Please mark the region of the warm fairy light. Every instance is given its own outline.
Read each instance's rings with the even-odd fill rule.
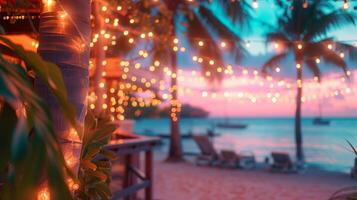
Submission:
[[[220,44],[222,48],[226,47],[226,43],[225,42],[221,42],[221,44]]]
[[[173,40],[174,44],[178,44],[179,43],[179,39],[177,38],[176,38]]]
[[[130,23],[132,24],[136,22],[135,21],[134,19],[130,19],[129,22]]]
[[[344,58],[345,56],[343,52],[341,52],[340,55],[341,58]]]
[[[347,70],[346,73],[347,76],[350,76],[352,74],[351,71]]]
[[[317,64],[320,63],[320,59],[318,58],[317,57],[315,61]]]
[[[301,68],[301,64],[299,63],[297,63],[296,66],[297,69],[300,69]]]
[[[60,16],[61,19],[65,19],[63,18],[67,17],[68,13],[67,15],[67,12],[63,11],[64,12],[61,12],[59,16]]]
[[[102,104],[102,109],[107,109],[108,107],[108,105],[106,104]]]
[[[193,61],[197,61],[198,59],[198,57],[197,56],[193,56],[192,59]]]
[[[253,0],[252,5],[253,8],[256,9],[259,7],[258,1],[257,0]]]
[[[306,9],[307,7],[308,9],[308,0],[304,0],[302,7]]]
[[[198,44],[198,45],[202,47],[203,45],[204,47],[204,42],[203,41],[199,41]]]
[[[277,67],[276,66],[275,71],[279,73],[281,71],[279,67]]]
[[[49,192],[47,188],[46,188],[42,190],[38,193],[37,198],[37,200],[50,200],[50,196]]]
[[[101,10],[105,12],[106,10],[107,12],[107,7],[106,6],[102,6]]]
[[[146,36],[146,34],[142,33],[141,35],[140,33],[140,36],[143,40]]]
[[[251,46],[250,41],[247,41],[245,45],[246,45],[247,49],[248,48]]]
[[[134,39],[133,38],[129,38],[128,42],[131,44],[134,43]]]
[[[99,85],[100,88],[104,88],[105,85],[104,82],[100,82]]]
[[[348,0],[344,0],[344,2],[342,8],[346,10],[349,9],[349,4]]]
[[[277,49],[279,48],[279,43],[274,43],[274,48]]]
[[[93,109],[91,110],[95,109],[95,104],[90,104],[90,109]]]
[[[328,44],[328,49],[332,50],[331,49],[333,48],[333,45],[332,44]]]
[[[129,34],[129,31],[126,30],[122,33],[126,36]]]
[[[297,46],[300,51],[303,47],[302,44],[298,44],[298,46]]]
[[[215,62],[212,60],[210,60],[209,63],[210,65],[214,65]]]
[[[122,10],[122,6],[117,6],[117,10],[120,11]]]

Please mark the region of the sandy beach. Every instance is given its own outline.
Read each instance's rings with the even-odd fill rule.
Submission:
[[[309,169],[303,174],[283,174],[271,173],[263,169],[249,170],[225,169],[215,167],[195,166],[192,162],[178,163],[169,163],[158,160],[155,162],[154,199],[161,200],[216,200],[220,199],[225,200],[312,200],[322,200],[327,199],[337,190],[347,186],[352,186],[357,184],[357,180],[351,179],[348,174],[322,171],[317,169]]]

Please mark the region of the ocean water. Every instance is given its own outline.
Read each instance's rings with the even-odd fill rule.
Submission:
[[[279,151],[288,152],[294,159],[295,155],[294,130],[294,118],[230,118],[228,122],[233,123],[237,122],[247,124],[248,128],[240,130],[238,129],[230,129],[214,128],[216,123],[226,121],[222,118],[208,118],[206,119],[182,119],[180,125],[181,133],[186,133],[191,132],[195,134],[202,134],[206,133],[207,129],[212,129],[221,135],[214,139],[214,145],[218,150],[227,149],[242,153],[251,152],[255,155],[258,161],[263,161],[273,151]],[[302,119],[303,140],[303,144],[307,165],[321,168],[325,170],[345,172],[349,172],[353,165],[355,156],[346,141],[348,140],[357,147],[357,118],[329,118],[332,123],[328,126],[313,126],[311,117]],[[135,122],[135,133],[144,134],[149,131],[153,134],[169,134],[169,123],[168,119],[142,119]],[[183,148],[185,152],[198,152],[199,150],[193,141],[189,139],[183,139]],[[168,140],[164,139],[164,147],[160,150],[167,151]]]

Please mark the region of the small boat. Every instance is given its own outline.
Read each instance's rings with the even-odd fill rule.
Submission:
[[[330,125],[330,120],[326,119],[323,119],[322,116],[322,110],[321,101],[319,104],[319,116],[314,118],[312,122],[314,124],[312,125],[322,126],[326,126]]]
[[[313,119],[313,124],[316,125],[326,125],[324,126],[330,125],[330,120],[324,119],[321,117],[317,117]]]
[[[232,124],[234,123],[230,123],[224,122],[226,123],[218,123],[217,122],[216,127],[221,128],[237,129],[246,129],[248,126],[249,125],[236,123]]]

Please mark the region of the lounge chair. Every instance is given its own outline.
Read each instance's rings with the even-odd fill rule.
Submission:
[[[272,152],[271,155],[273,159],[273,163],[271,166],[271,171],[274,172],[297,172],[296,166],[295,165],[292,161],[288,153],[278,152]]]
[[[236,152],[229,150],[222,150],[220,153],[220,157],[222,165],[225,166],[232,167],[236,167],[244,169],[250,169],[254,168],[256,163],[254,154],[250,153],[251,154],[243,154],[241,155],[236,153]]]
[[[192,137],[198,146],[200,150],[201,154],[196,157],[196,163],[197,165],[206,164],[211,166],[220,163],[219,155],[215,149],[212,143],[207,135],[193,135]]]

